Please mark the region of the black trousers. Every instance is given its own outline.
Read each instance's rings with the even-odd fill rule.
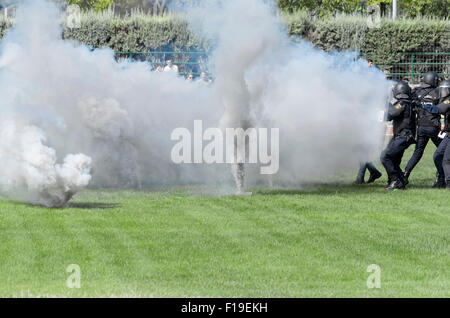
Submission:
[[[445,178],[448,184],[450,181],[450,136],[447,136],[441,143],[436,151],[434,155],[434,162],[440,176],[445,176]]]
[[[381,161],[386,170],[389,178],[403,179],[403,173],[400,166],[405,150],[413,143],[413,139],[405,136],[397,136],[392,139],[385,150],[383,152],[381,156]]]
[[[424,127],[418,126],[418,132],[417,143],[414,152],[405,169],[407,171],[411,172],[416,166],[419,162],[423,156],[426,147],[430,139],[437,147],[438,147],[442,140],[437,136],[440,132],[440,128],[436,127]]]
[[[366,170],[369,170],[370,174],[371,175],[380,173],[376,167],[370,162],[363,162],[361,163],[360,164],[360,168],[357,177],[357,181],[364,182]]]

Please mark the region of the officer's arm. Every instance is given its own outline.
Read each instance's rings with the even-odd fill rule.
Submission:
[[[435,105],[422,103],[421,106],[427,111],[432,114],[438,114],[440,113],[438,107],[436,106]]]
[[[445,102],[438,105],[427,104],[423,103],[421,104],[424,109],[433,114],[444,114],[449,111],[450,111],[450,102],[445,101]]]
[[[444,113],[450,112],[450,100],[447,100],[442,103],[436,106],[439,110],[439,112],[442,114],[446,114]]]
[[[389,110],[388,114],[389,114],[388,118],[392,119],[397,117],[401,115],[404,111],[405,110],[405,106],[400,103],[397,103],[397,104],[390,107]]]

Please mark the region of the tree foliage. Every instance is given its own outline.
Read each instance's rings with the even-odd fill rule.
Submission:
[[[339,12],[345,13],[358,12],[363,12],[368,5],[380,5],[384,11],[392,6],[392,0],[278,0],[280,8],[291,13],[300,10],[306,10],[312,12],[316,12],[322,16],[330,15]],[[399,11],[402,16],[409,17],[428,16],[432,17],[445,18],[449,18],[449,12],[450,0],[401,0],[403,1],[398,1]]]
[[[173,4],[178,4],[183,2],[186,0],[115,0],[114,3],[115,12],[123,16],[124,14],[133,12],[134,11],[141,11],[145,13],[150,13],[154,15],[162,15],[166,13],[168,8]]]
[[[114,0],[68,0],[68,4],[72,5],[73,4],[78,5],[83,10],[92,10],[99,11],[107,9],[107,8],[113,4]]]
[[[346,13],[354,12],[361,4],[360,0],[280,0],[278,1],[280,8],[289,12],[292,12],[300,10],[306,10],[315,12],[322,16],[330,14],[337,12],[341,12]]]

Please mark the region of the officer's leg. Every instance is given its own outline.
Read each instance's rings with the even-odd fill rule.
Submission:
[[[437,146],[435,147],[439,147],[440,143],[444,140],[442,139],[437,136],[436,136],[432,138],[431,137],[432,142]]]
[[[365,162],[361,162],[360,165],[360,166],[355,183],[357,184],[361,184],[364,183],[365,174],[367,166]]]
[[[395,156],[394,165],[396,169],[396,171],[401,170],[400,166],[401,164],[402,159],[404,152],[405,151],[401,151]]]
[[[368,183],[372,183],[376,181],[378,179],[382,177],[382,173],[372,164],[374,163],[369,162],[366,164],[368,171],[369,169],[370,175],[370,176],[367,182]]]
[[[380,171],[374,166],[372,162],[368,162],[367,164],[366,162],[366,166],[369,171],[371,174],[372,175],[376,175],[380,173]]]
[[[429,137],[425,135],[419,133],[416,146],[414,152],[405,169],[405,176],[408,177],[412,171],[421,159],[423,157],[424,151],[426,147],[429,140]]]
[[[400,165],[403,156],[405,151],[410,145],[407,137],[397,137],[391,145],[386,153],[385,153],[383,158],[384,164],[388,163],[388,168],[392,170],[387,171],[391,182],[385,190],[406,189],[406,184]]]
[[[449,142],[449,138],[445,138],[440,144],[433,156],[434,161],[436,168],[438,172],[438,176],[442,178],[446,175],[445,174],[443,166],[443,160],[447,145]]]
[[[402,172],[401,167],[400,168],[402,158],[404,154],[404,151],[400,152],[396,155],[396,158],[394,162],[395,166],[395,168],[397,175],[401,173]]]
[[[389,143],[386,148],[382,153],[380,159],[381,162],[384,167],[389,178],[389,179],[395,174],[395,170],[392,156],[393,150],[392,150],[394,142],[393,138]]]
[[[450,188],[450,137],[447,137],[446,140],[446,149],[444,155],[443,162],[443,166],[445,174],[446,181],[447,183],[447,187]]]
[[[398,176],[399,172],[399,168],[402,156],[404,152],[407,147],[406,137],[398,137],[393,139],[392,139],[388,146],[381,156],[381,161],[386,170],[389,178],[393,180],[397,180],[403,176]]]

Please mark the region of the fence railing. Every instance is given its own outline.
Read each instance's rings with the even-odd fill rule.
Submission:
[[[393,63],[388,64],[378,63],[377,66],[381,69],[386,72],[386,75],[391,77],[409,81],[409,82],[414,84],[420,82],[420,80],[425,73],[431,71],[435,71],[441,76],[445,77],[450,76],[450,52],[411,52],[407,53],[398,53],[399,57],[398,61]],[[362,56],[370,59],[371,53],[362,53]]]
[[[418,83],[424,74],[429,71],[434,71],[443,76],[450,76],[450,52],[411,52],[409,53],[398,53],[399,58],[397,62],[388,64],[378,63],[377,66],[385,72],[387,76],[404,80],[408,80],[411,83]],[[155,69],[159,66],[163,67],[168,59],[173,60],[173,64],[178,66],[181,75],[192,74],[197,76],[202,72],[208,70],[208,52],[194,51],[189,52],[183,51],[179,52],[165,51],[150,51],[146,52],[116,52],[116,59],[129,59],[135,61],[146,61]],[[362,57],[369,58],[374,53],[360,53]]]
[[[200,72],[207,71],[208,65],[208,52],[194,51],[187,52],[187,51],[176,52],[168,51],[150,51],[146,52],[115,52],[117,60],[124,59],[128,59],[134,61],[148,62],[154,70],[159,66],[163,67],[169,59],[173,61],[173,64],[178,66],[180,75],[192,74],[196,76],[200,75]]]

